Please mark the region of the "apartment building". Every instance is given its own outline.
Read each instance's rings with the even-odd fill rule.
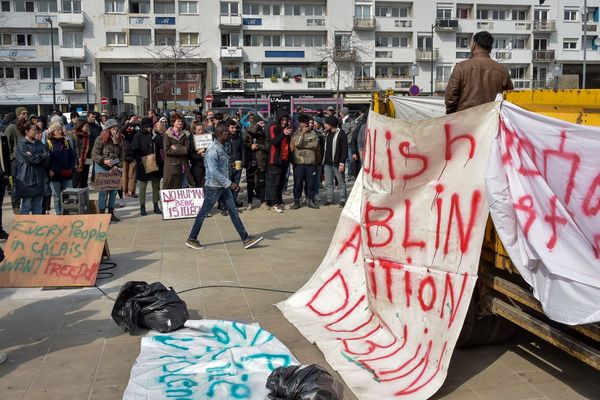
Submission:
[[[539,0],[439,0],[389,1],[367,0],[96,0],[1,0],[0,36],[0,112],[19,104],[29,104],[45,114],[52,108],[52,49],[54,53],[55,100],[64,109],[85,105],[87,95],[95,105],[105,96],[112,111],[122,111],[123,101],[118,86],[122,75],[148,75],[150,107],[181,107],[211,92],[214,98],[212,105],[252,106],[256,103],[266,113],[282,105],[292,108],[302,105],[309,109],[319,109],[336,102],[358,107],[368,103],[370,91],[390,89],[404,93],[415,83],[426,94],[442,94],[454,64],[468,58],[472,34],[481,30],[491,31],[496,39],[492,56],[508,68],[518,89],[547,87],[558,74],[578,75],[582,83],[584,51],[586,56],[586,84],[588,88],[600,88],[600,62],[598,26],[600,0],[588,0],[584,11],[584,0],[546,0],[541,6]]]

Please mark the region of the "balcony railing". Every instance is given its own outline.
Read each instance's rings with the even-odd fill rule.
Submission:
[[[354,20],[354,29],[359,30],[372,30],[376,28],[376,19],[373,17],[359,18],[355,17]]]
[[[533,22],[533,31],[536,32],[552,32],[556,31],[556,21],[552,20],[537,20]]]
[[[551,81],[546,79],[538,80],[534,79],[531,84],[533,90],[534,89],[547,89],[552,87],[552,83]]]
[[[501,61],[510,60],[512,57],[512,53],[509,51],[496,51],[492,53],[492,57],[499,61]]]
[[[532,53],[532,61],[535,62],[553,62],[555,59],[555,51],[553,50],[533,50]]]
[[[399,20],[395,20],[395,27],[398,28],[411,28],[412,26],[412,20],[408,19],[397,19]]]
[[[85,47],[67,47],[61,46],[60,51],[60,59],[65,60],[85,60],[86,57],[85,52]]]
[[[531,87],[531,83],[532,83],[531,79],[512,79],[513,85],[515,89],[528,89]]]
[[[358,78],[354,80],[354,89],[357,90],[366,90],[370,91],[375,89],[375,82],[374,78],[370,77],[364,77],[362,78]]]
[[[440,92],[444,92],[446,89],[448,82],[448,80],[436,80],[435,83],[435,91]]]
[[[220,59],[224,61],[238,61],[243,59],[243,51],[241,47],[231,46],[227,46],[229,47],[222,47],[221,50],[220,55]]]
[[[456,54],[456,58],[459,59],[467,59],[471,56],[471,52],[469,51],[457,51]]]
[[[516,22],[515,25],[515,30],[520,31],[531,31],[532,27],[532,24],[529,22]]]
[[[221,16],[220,14],[219,26],[222,27],[242,27],[242,19],[241,15],[226,14],[222,14]]]
[[[86,92],[86,86],[87,82],[86,79],[78,78],[77,79],[65,80],[62,81],[62,93],[82,93]]]
[[[58,15],[58,22],[59,26],[64,27],[83,27],[85,24],[85,14],[82,12],[71,12],[73,13],[65,12],[60,12]]]
[[[436,19],[435,30],[438,31],[455,32],[459,30],[459,24],[457,19],[438,19],[437,21]]]
[[[479,21],[481,22],[477,22],[477,29],[488,30],[493,30],[494,26],[494,23],[490,21]]]
[[[221,90],[224,91],[243,91],[244,89],[244,80],[242,79],[238,79],[224,78],[221,82]]]
[[[394,89],[397,90],[402,91],[406,91],[411,87],[413,83],[412,79],[408,78],[406,79],[398,80],[394,81]]]
[[[596,32],[597,30],[597,24],[592,24],[588,23],[585,28],[585,31],[590,32]],[[582,31],[584,31],[584,27],[582,25]]]
[[[333,53],[333,60],[337,62],[342,62],[346,61],[350,62],[356,60],[356,50],[352,49],[334,48]]]
[[[417,49],[416,52],[416,60],[419,61],[435,61],[439,60],[439,49],[436,48],[432,50],[423,50]]]

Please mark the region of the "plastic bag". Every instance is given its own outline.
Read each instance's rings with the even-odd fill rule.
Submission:
[[[186,304],[172,289],[168,289],[162,283],[157,282],[150,285],[145,282],[129,281],[121,288],[111,314],[113,320],[127,332],[134,334],[139,327],[151,329],[163,333],[170,332],[182,327],[189,317]]]
[[[343,400],[343,386],[338,381],[334,380],[331,374],[318,365],[313,364],[308,366],[301,366],[279,367],[272,371],[267,380],[266,386],[270,392],[268,396],[271,400]]]

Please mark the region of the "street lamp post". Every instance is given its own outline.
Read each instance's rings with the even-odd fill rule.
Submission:
[[[86,111],[89,115],[90,108],[89,110],[89,76],[91,76],[92,72],[92,68],[91,64],[87,63],[83,65],[82,63],[80,76],[81,76],[85,77],[86,81]]]
[[[434,45],[433,47],[434,43],[433,41],[434,37],[434,30],[438,23],[436,19],[433,24],[431,26],[431,41],[430,62],[430,69],[431,67],[430,76],[430,96],[433,96],[434,90]]]
[[[258,114],[258,107],[257,86],[257,79],[258,77],[261,73],[261,63],[259,62],[252,62],[250,65],[250,72],[254,79],[255,110]]]
[[[562,69],[560,64],[554,64],[552,67],[552,73],[554,77],[554,89],[555,91],[558,90],[559,76],[561,75]]]
[[[417,64],[411,64],[409,67],[409,76],[413,77],[412,78],[412,83],[414,86],[415,82],[415,78],[419,75],[419,69]]]
[[[587,0],[584,0],[584,4],[582,16],[583,20],[583,54],[582,85],[582,89],[586,89],[586,75],[587,53],[587,21],[588,17],[587,4]]]
[[[53,106],[53,110],[56,110],[56,93],[55,70],[54,47],[53,24],[52,18],[48,17],[43,20],[50,25],[50,35],[51,53],[52,69],[51,73],[52,79]]]

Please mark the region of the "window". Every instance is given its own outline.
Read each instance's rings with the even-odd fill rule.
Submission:
[[[276,4],[272,5],[272,15],[281,15],[281,6],[279,5],[274,5]]]
[[[548,18],[548,10],[539,9],[535,9],[534,12],[534,20],[546,21]]]
[[[457,17],[460,19],[469,19],[470,17],[470,9],[468,8],[459,8],[457,11]]]
[[[15,11],[20,12],[34,12],[34,2],[32,1],[15,0],[14,5],[15,3]]]
[[[65,66],[65,78],[69,80],[80,78],[81,72],[81,68],[77,66]]]
[[[14,69],[11,67],[0,67],[0,79],[13,79],[15,78]]]
[[[155,45],[158,46],[171,46],[176,44],[176,34],[175,30],[156,30],[155,33]]]
[[[506,11],[504,10],[493,10],[492,13],[492,19],[495,20],[505,20],[506,18]]]
[[[512,13],[512,20],[516,20],[523,21],[527,19],[527,11],[523,10],[513,10]]]
[[[513,38],[512,41],[512,48],[515,49],[524,49],[526,48],[527,40],[526,38]]]
[[[307,35],[309,36],[305,36],[305,46],[308,47],[323,47],[326,40],[325,36],[315,35]]]
[[[367,5],[355,5],[355,6],[354,18],[367,19],[371,17],[371,6]],[[307,10],[312,7],[307,6],[305,10],[306,12]]]
[[[125,11],[125,0],[105,0],[105,12],[108,13],[124,13]]]
[[[126,36],[124,32],[107,32],[106,35],[106,42],[108,46],[125,46],[126,44]]]
[[[52,78],[52,68],[50,67],[42,67],[41,70],[42,71],[41,75],[43,79],[48,79]],[[55,67],[54,71],[55,73],[55,78],[60,78],[60,69],[59,67]]]
[[[32,46],[33,44],[33,35],[31,34],[18,34],[16,35],[17,39],[17,46]]]
[[[451,19],[452,17],[452,9],[448,8],[438,8],[437,11],[437,19]]]
[[[285,35],[285,46],[290,47],[300,47],[303,45],[302,41],[303,37],[299,35]]]
[[[457,35],[456,40],[456,47],[462,49],[466,49],[470,48],[471,42],[471,37],[462,36],[462,37]]]
[[[177,94],[177,95],[181,95],[181,88],[179,87],[176,88]],[[171,95],[175,95],[175,88],[171,88]]]
[[[477,19],[480,19],[485,20],[489,19],[490,11],[486,9],[477,9]]]
[[[544,38],[534,38],[534,50],[547,50],[548,43],[548,39]]]
[[[287,15],[291,15],[298,16],[302,15],[301,12],[301,6],[299,5],[285,4],[284,9],[284,14]]]
[[[36,80],[37,78],[37,68],[33,67],[31,68],[19,68],[19,79],[24,80]]]
[[[377,77],[383,77],[383,78],[387,77],[392,78],[406,78],[410,75],[408,74],[409,70],[409,65],[389,64],[377,64],[375,71]]]
[[[232,46],[236,47],[240,45],[240,37],[238,33],[232,32],[232,33],[221,34],[221,46],[228,47]]]
[[[271,7],[270,5],[263,5],[262,8],[262,15],[270,15],[270,11]]]
[[[8,46],[12,46],[13,42],[12,39],[12,35],[9,33],[2,33],[4,34],[0,34],[0,45]]]
[[[511,67],[509,70],[512,79],[525,79],[526,71],[526,67]]]
[[[270,46],[274,47],[278,47],[281,46],[281,36],[275,35],[263,35],[263,46],[270,47]]]
[[[335,32],[334,37],[334,44],[336,48],[341,49],[348,49],[352,47],[352,44],[351,33],[341,33]]]
[[[355,78],[357,79],[371,77],[370,70],[371,66],[369,65],[356,65],[355,68]]]
[[[149,46],[151,43],[151,30],[131,29],[130,32],[130,40],[129,42],[130,46]]]
[[[1,4],[1,11],[4,12],[10,12],[10,1],[2,1]]]
[[[198,2],[196,1],[183,1],[179,0],[179,13],[182,14],[198,14]]]
[[[155,0],[154,5],[154,12],[160,14],[175,14],[175,1],[173,0]]]
[[[578,12],[577,10],[569,9],[565,9],[564,12],[564,21],[569,22],[573,22],[578,20]]]
[[[243,14],[248,15],[260,15],[260,5],[256,4],[252,4],[244,3],[243,6]]]
[[[189,87],[188,88],[188,92],[191,93],[196,93],[196,88],[195,86],[191,86]]]
[[[450,77],[452,68],[451,66],[436,66],[436,79],[439,81],[448,81]]]
[[[125,93],[129,93],[129,78],[128,76],[124,76],[123,79],[123,92]]]
[[[179,38],[180,42],[180,46],[197,46],[199,43],[199,33],[186,33],[180,32]]]
[[[563,40],[563,49],[566,50],[577,50],[578,48],[578,40],[576,39],[570,38],[566,38],[564,39]]]
[[[311,88],[316,89],[321,88],[325,88],[325,82],[320,81],[318,82],[308,82],[308,88],[311,89]]]
[[[38,45],[50,45],[51,43],[50,33],[45,31],[44,32],[40,32],[37,34],[38,40]],[[58,31],[57,29],[53,29],[53,41],[55,45],[59,45],[58,35]]]
[[[134,14],[149,14],[150,12],[150,1],[140,0],[130,0],[129,5],[129,13]]]
[[[292,77],[298,75],[302,75],[302,68],[299,66],[284,66],[283,69],[283,76],[287,76]]]
[[[57,6],[57,0],[38,0],[38,12],[56,12],[58,11]]]
[[[379,17],[396,17],[405,18],[410,17],[410,8],[406,7],[395,7],[379,6],[375,6],[375,15]]]
[[[327,66],[328,65],[324,64],[320,66],[318,66],[306,67],[305,72],[305,77],[308,78],[326,78],[327,76]]]
[[[502,50],[507,49],[507,46],[508,40],[504,38],[496,38],[493,43],[493,48],[496,49]]]
[[[419,50],[424,51],[431,51],[433,46],[433,41],[431,36],[419,36],[417,39],[417,46]]]
[[[220,9],[221,15],[238,15],[239,13],[239,3],[237,2],[221,1],[220,5]]]
[[[83,32],[63,32],[63,47],[70,48],[82,48],[83,46]]]
[[[267,77],[277,76],[281,76],[281,69],[279,66],[265,65],[264,68],[264,76]]]
[[[157,92],[155,93],[163,93],[164,89],[163,86],[160,86],[156,87],[155,91]]]
[[[62,5],[62,11],[65,12],[76,13],[81,12],[81,0],[63,0]]]

